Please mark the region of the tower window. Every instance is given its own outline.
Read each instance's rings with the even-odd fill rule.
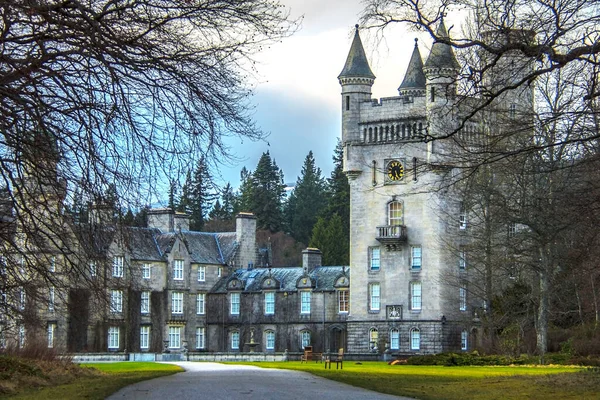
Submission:
[[[345,98],[346,110],[350,110],[350,96],[346,96]]]
[[[435,91],[435,87],[432,87],[430,93],[430,100],[431,102],[435,102],[435,95],[436,95]]]

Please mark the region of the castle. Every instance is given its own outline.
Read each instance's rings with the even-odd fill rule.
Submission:
[[[468,106],[470,100],[457,95],[456,80],[460,67],[450,46],[436,41],[424,64],[416,43],[405,75],[394,98],[371,99],[371,90],[375,77],[368,63],[357,27],[345,65],[338,78],[341,86],[342,140],[344,148],[344,169],[350,181],[350,266],[322,266],[319,249],[304,249],[302,267],[270,267],[268,253],[258,251],[256,240],[256,221],[252,214],[241,213],[237,217],[236,232],[215,234],[189,231],[188,216],[166,209],[150,210],[147,228],[118,228],[103,225],[102,212],[92,213],[89,224],[73,227],[63,242],[70,240],[85,251],[85,260],[69,260],[59,251],[49,251],[42,258],[34,246],[17,256],[32,256],[59,281],[71,264],[77,264],[82,278],[65,286],[69,290],[20,286],[9,299],[4,291],[4,303],[25,311],[15,322],[3,317],[0,345],[24,346],[28,340],[42,337],[49,346],[74,352],[155,353],[194,354],[261,352],[266,353],[300,352],[307,345],[318,351],[337,352],[338,347],[359,358],[406,354],[470,350],[478,341],[477,310],[486,306],[471,296],[467,285],[459,282],[468,272],[466,251],[461,250],[468,240],[465,234],[469,227],[468,212],[452,191],[432,191],[453,171],[452,155],[465,146],[475,146],[481,139],[486,121],[472,120],[460,127],[457,103]],[[503,99],[509,111],[531,103],[531,93],[524,92],[518,100]],[[437,31],[439,37],[448,37],[442,20]],[[445,135],[456,128],[458,135]],[[458,277],[455,285],[447,276]]]

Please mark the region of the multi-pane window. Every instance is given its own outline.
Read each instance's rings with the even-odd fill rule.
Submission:
[[[19,328],[18,336],[18,340],[19,348],[23,348],[25,346],[26,334],[25,327],[24,325],[20,325]]]
[[[230,314],[233,315],[239,315],[240,313],[240,294],[239,292],[235,292],[230,294]]]
[[[380,248],[378,247],[372,247],[368,250],[370,250],[370,270],[375,271],[381,270],[380,269]]]
[[[509,106],[509,117],[512,119],[514,119],[516,114],[516,105],[515,103],[511,103]]]
[[[464,230],[467,229],[467,214],[465,210],[461,210],[459,216],[459,228],[460,230]]]
[[[413,328],[410,332],[410,342],[411,350],[419,350],[420,348],[420,330],[416,328]]]
[[[369,331],[369,347],[371,350],[375,350],[377,348],[378,344],[378,338],[379,340],[378,334],[378,330],[375,328],[371,328]]]
[[[110,311],[113,312],[122,312],[123,296],[123,292],[120,290],[112,290],[111,293],[111,300]]]
[[[466,288],[462,287],[460,288],[459,289],[459,307],[460,311],[466,311],[467,307],[467,292]]]
[[[53,348],[54,346],[55,332],[56,328],[56,324],[54,323],[49,323],[47,327],[47,342],[48,348]]]
[[[151,265],[148,263],[143,263],[142,266],[142,278],[145,279],[150,279],[151,277]]]
[[[300,334],[301,342],[301,346],[303,349],[308,346],[310,346],[311,340],[311,336],[310,331],[302,331]]]
[[[421,282],[411,282],[410,285],[410,301],[411,299],[410,305],[411,310],[421,310],[422,302],[422,291]]]
[[[264,294],[265,314],[274,314],[275,312],[275,292],[265,292]]]
[[[339,313],[348,313],[349,311],[349,291],[347,290],[339,290],[338,293],[338,307]]]
[[[90,276],[92,277],[96,277],[97,275],[97,267],[95,262],[93,261],[91,262],[89,262],[89,266]]]
[[[54,311],[55,307],[55,289],[54,287],[50,287],[49,289],[48,308],[49,311]]]
[[[112,276],[115,277],[123,277],[124,265],[124,257],[122,256],[115,256],[113,259],[112,272]]]
[[[205,347],[205,328],[203,327],[197,327],[196,330],[196,348],[199,349],[204,349]]]
[[[403,204],[397,201],[393,201],[388,204],[388,215],[389,225],[403,225]]]
[[[311,311],[311,292],[307,291],[302,291],[301,294],[301,314],[309,314]]]
[[[459,253],[459,269],[461,270],[465,270],[467,266],[467,255],[465,250],[461,250]]]
[[[274,350],[275,348],[275,332],[270,330],[268,331],[266,331],[266,349],[269,350]]]
[[[391,350],[398,350],[400,347],[400,334],[399,330],[394,328],[390,332],[390,346]]]
[[[198,266],[198,270],[197,277],[198,282],[205,282],[206,278],[206,267],[204,266]]]
[[[26,306],[26,293],[24,288],[20,288],[19,295],[20,293],[19,306],[20,310],[24,310]]]
[[[204,293],[198,293],[197,296],[196,309],[197,315],[201,315],[205,314],[205,306],[206,294]]]
[[[141,294],[141,312],[142,314],[146,314],[150,313],[150,292],[148,291],[142,291]]]
[[[421,246],[412,246],[411,249],[411,256],[410,261],[411,269],[417,270],[421,269],[422,265],[422,250]]]
[[[119,327],[115,327],[113,326],[108,328],[108,348],[111,349],[118,349],[119,347]]]
[[[169,341],[169,348],[173,348],[173,349],[182,347],[181,346],[181,327],[179,326],[170,326],[169,329],[169,335],[168,333]]]
[[[183,314],[183,293],[181,292],[173,292],[172,295],[172,313],[175,314]]]
[[[176,280],[183,280],[184,262],[184,260],[176,259],[178,260],[174,260],[173,273],[173,279]]]
[[[56,257],[54,256],[53,255],[50,259],[49,272],[56,272]]]
[[[141,326],[140,329],[140,348],[143,349],[147,349],[149,348],[150,334],[150,326],[145,325],[147,326]]]
[[[516,223],[513,222],[508,224],[508,237],[511,238],[515,236],[517,231]]]
[[[464,329],[461,333],[461,350],[468,350],[468,332],[465,330]]]
[[[240,338],[240,333],[237,331],[235,331],[231,333],[231,349],[236,350],[240,349],[239,348]]]
[[[378,283],[371,283],[369,286],[369,311],[379,311],[380,309],[380,284]]]

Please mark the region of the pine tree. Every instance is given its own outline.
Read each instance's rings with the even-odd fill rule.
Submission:
[[[274,160],[272,160],[268,151],[261,156],[261,157],[254,172],[248,176],[247,182],[241,194],[243,204],[248,203],[250,210],[257,216],[257,227],[260,229],[267,229],[274,233],[282,229],[283,223],[283,217],[282,202],[285,192],[285,187],[283,177],[283,173]]]
[[[318,218],[317,222],[314,227],[311,239],[309,245],[320,249],[323,254],[323,265],[348,265],[349,261],[348,245],[349,239],[344,230],[342,220],[339,215],[335,214],[331,218],[327,219],[322,217]]]
[[[322,177],[320,168],[316,167],[314,157],[311,150],[306,157],[304,163],[300,177],[298,177],[294,191],[289,200],[286,209],[287,219],[290,223],[290,233],[296,240],[305,244],[309,242],[312,230],[319,216],[327,205],[326,190],[326,184],[324,178]]]
[[[176,209],[177,199],[177,193],[178,185],[176,180],[172,179],[173,180],[170,180],[169,192],[168,203],[168,207],[174,210]]]
[[[330,218],[337,213],[341,219],[343,228],[345,233],[349,236],[350,202],[350,189],[348,180],[343,170],[343,147],[340,139],[339,138],[333,155],[334,167],[328,180],[329,202],[325,215]]]
[[[216,196],[212,179],[208,166],[204,158],[201,158],[198,163],[193,173],[189,190],[188,207],[190,215],[190,230],[201,231],[204,225],[205,220],[212,203]]]

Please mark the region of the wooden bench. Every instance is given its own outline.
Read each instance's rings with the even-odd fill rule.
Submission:
[[[308,362],[308,360],[312,360],[312,346],[307,346],[305,347],[304,348],[304,353],[305,354],[301,355],[301,363],[306,362]]]
[[[329,365],[329,369],[331,369],[331,365],[332,363],[336,363],[336,369],[343,369],[343,361],[344,349],[340,348],[338,352],[337,356],[331,356],[326,358],[325,361],[324,366],[326,370],[327,366],[328,365]]]

